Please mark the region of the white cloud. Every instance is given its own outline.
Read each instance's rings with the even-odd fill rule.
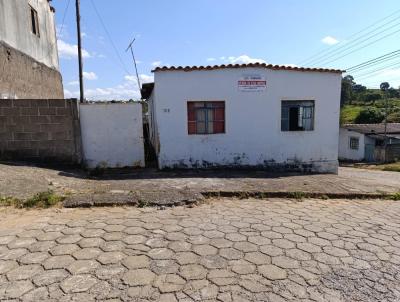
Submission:
[[[141,84],[146,83],[150,83],[154,81],[154,78],[155,77],[144,74],[140,74],[139,77]],[[130,75],[128,75],[124,77],[126,81],[137,83],[137,79],[136,76]]]
[[[161,65],[162,63],[162,61],[155,61],[150,64],[154,67],[157,67]]]
[[[320,41],[323,43],[329,45],[334,45],[338,43],[340,43],[338,42],[340,41],[335,38],[331,36],[327,36],[325,37]]]
[[[209,62],[217,61],[216,60],[216,58],[211,58],[213,57],[205,59]]]
[[[233,56],[227,57],[229,58],[222,57],[220,58],[225,58],[229,63],[234,64],[240,64],[259,63],[266,63],[266,61],[264,59],[252,58],[250,56],[246,55],[242,55],[237,57]]]
[[[79,81],[70,81],[72,82],[68,82],[67,85],[71,86],[75,86],[79,85]]]
[[[104,101],[111,100],[119,100],[140,99],[141,97],[139,88],[137,83],[136,76],[126,75],[124,79],[120,84],[113,87],[100,87],[85,89],[85,98],[92,100]],[[66,98],[79,98],[79,90],[72,91],[65,88],[64,93]],[[139,76],[141,83],[153,82],[154,80],[153,75],[140,74]]]
[[[58,40],[57,43],[58,47],[58,51],[60,58],[69,59],[73,58],[78,56],[78,46],[76,45],[70,44],[62,40]],[[82,50],[82,55],[85,59],[86,58],[92,57],[91,56],[87,50],[83,49]]]
[[[83,78],[87,80],[97,80],[98,78],[98,76],[93,72],[83,72]]]

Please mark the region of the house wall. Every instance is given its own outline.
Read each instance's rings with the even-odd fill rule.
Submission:
[[[50,10],[50,6],[48,0],[0,0],[0,41],[4,42],[15,49],[20,51],[37,61],[44,64],[49,67],[58,70],[59,68],[54,13]],[[33,34],[31,30],[31,19],[29,5],[37,11],[39,23],[40,38]]]
[[[59,67],[54,18],[54,13],[50,10],[50,6],[48,0],[0,0],[0,99],[12,98],[27,99],[63,99],[64,95],[61,75],[59,71]],[[31,25],[30,7],[29,4],[37,11],[38,15],[40,36],[32,34]]]
[[[49,100],[45,99],[37,100],[12,100],[0,100],[0,160],[19,160],[37,162],[53,163],[74,164],[80,163],[81,154],[80,141],[79,119],[76,101],[68,100]]]
[[[341,160],[360,161],[364,160],[365,156],[365,147],[366,139],[365,135],[357,132],[342,128],[340,128],[339,137],[339,159]],[[359,138],[359,149],[355,150],[350,148],[350,137],[355,137]]]
[[[92,168],[100,167],[105,168],[128,167],[144,167],[145,163],[144,156],[142,111],[142,103],[107,103],[103,104],[80,104],[80,117],[82,138],[84,162],[87,167]]]
[[[155,71],[154,106],[157,123],[157,131],[159,142],[158,159],[160,168],[177,167],[182,168],[220,166],[252,166],[293,168],[301,170],[324,172],[337,172],[338,162],[338,148],[341,74],[274,70],[262,68],[243,68],[239,69],[224,69],[201,71]],[[187,101],[219,101],[225,101],[225,123],[226,133],[207,135],[188,135],[187,122]],[[281,132],[281,104],[282,100],[315,100],[315,130],[300,132]],[[265,77],[267,81],[266,91],[254,92],[243,92],[238,89],[238,80],[248,74],[256,74]]]

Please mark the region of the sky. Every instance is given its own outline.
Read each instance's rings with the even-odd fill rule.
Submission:
[[[228,0],[81,0],[81,8],[84,67],[85,95],[88,99],[98,100],[125,99],[138,99],[140,96],[131,55],[126,49],[132,39],[137,38],[133,45],[141,83],[153,81],[152,69],[159,66],[213,65],[218,64],[262,62],[281,65],[312,66],[345,69],[396,50],[400,48],[400,2],[396,0],[337,0],[333,1],[313,0],[254,0],[250,1]],[[56,18],[60,64],[66,98],[79,96],[75,4],[75,0],[53,0],[53,5],[56,9]],[[400,57],[353,73],[356,81],[369,87],[378,87],[382,81],[387,81],[397,89],[400,85]]]

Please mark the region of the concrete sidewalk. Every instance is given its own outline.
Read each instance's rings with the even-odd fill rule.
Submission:
[[[110,174],[95,178],[89,178],[83,171],[76,169],[54,169],[29,166],[6,164],[0,164],[0,196],[11,196],[21,198],[30,197],[38,192],[53,190],[60,194],[69,194],[73,197],[71,202],[81,202],[88,206],[95,204],[136,204],[141,201],[143,205],[150,204],[154,201],[158,204],[168,204],[172,202],[179,204],[198,199],[200,193],[225,192],[243,192],[252,193],[259,192],[280,194],[278,193],[298,192],[337,195],[344,197],[354,195],[373,194],[388,194],[400,192],[400,173],[375,171],[344,167],[340,168],[338,175],[308,175],[272,173],[261,171],[174,171],[163,172],[152,169],[131,170],[127,172]]]

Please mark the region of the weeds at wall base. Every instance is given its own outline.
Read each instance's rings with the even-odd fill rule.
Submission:
[[[49,191],[41,192],[36,194],[32,197],[27,199],[22,199],[11,197],[0,197],[0,207],[12,206],[16,208],[47,208],[53,207],[61,203],[66,197],[56,194],[53,190],[47,190]]]

